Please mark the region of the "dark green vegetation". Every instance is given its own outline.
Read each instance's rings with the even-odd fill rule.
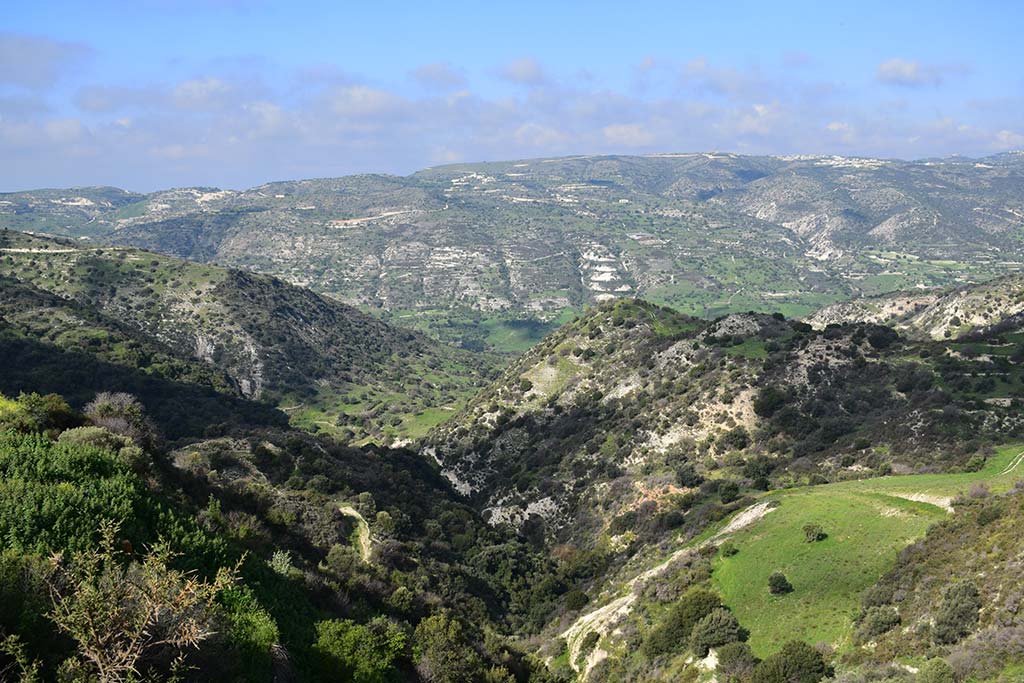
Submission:
[[[5,291],[0,303],[3,333],[21,360],[0,383],[0,390],[47,389],[46,382],[61,376],[57,367],[70,367],[80,379],[66,384],[76,405],[100,389],[128,390],[144,396],[153,411],[174,410],[187,422],[215,425],[227,418],[205,411],[189,411],[188,400],[215,391],[279,406],[298,425],[354,441],[390,442],[419,435],[451,413],[489,375],[492,364],[488,357],[454,349],[413,332],[391,327],[354,309],[269,277],[190,263],[133,249],[99,249],[5,231],[0,232],[0,273]],[[174,426],[174,435],[197,432],[198,425]],[[164,408],[173,400],[179,407]]]
[[[370,310],[404,326],[414,326],[470,347],[520,351],[552,328],[563,313],[612,296],[635,295],[707,318],[747,310],[804,315],[823,305],[857,296],[976,281],[1020,269],[1024,221],[1022,155],[1004,154],[975,161],[957,158],[911,162],[831,157],[749,157],[727,154],[681,154],[640,157],[579,157],[446,166],[403,177],[367,175],[268,184],[240,192],[198,187],[140,195],[109,188],[35,191],[0,195],[0,225],[148,249],[180,257],[267,272]]]
[[[348,680],[369,682],[398,680],[467,681],[551,680],[544,667],[502,639],[500,631],[525,631],[552,608],[561,588],[548,561],[513,538],[488,528],[471,509],[457,501],[435,470],[411,452],[348,448],[322,438],[269,428],[242,438],[196,441],[168,451],[154,446],[158,430],[138,403],[125,395],[102,395],[79,414],[55,395],[25,394],[16,399],[0,397],[0,671],[6,681],[35,673],[47,680],[101,681],[162,680],[173,669],[185,680]],[[356,540],[350,515],[369,520],[368,547]]]

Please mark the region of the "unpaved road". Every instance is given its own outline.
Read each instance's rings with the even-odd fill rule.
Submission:
[[[359,546],[361,558],[363,562],[368,564],[370,560],[372,548],[372,540],[368,524],[365,519],[359,512],[349,505],[341,505],[338,509],[344,515],[354,518],[357,523],[357,541]]]

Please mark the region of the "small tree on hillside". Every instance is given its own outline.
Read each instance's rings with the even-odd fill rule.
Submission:
[[[755,667],[750,683],[816,683],[832,673],[822,654],[809,645],[801,641],[791,641],[785,645],[781,651],[767,658]]]
[[[803,530],[806,542],[811,543],[825,539],[827,536],[820,525],[815,523],[808,523],[803,526]]]
[[[736,618],[727,608],[717,608],[703,618],[693,627],[690,639],[690,648],[698,657],[706,657],[710,649],[732,642],[744,640],[747,634]]]
[[[782,572],[774,572],[768,579],[769,592],[774,595],[779,595],[788,593],[793,591],[793,586]]]
[[[955,677],[954,672],[951,666],[943,660],[939,658],[934,658],[927,661],[921,668],[918,674],[917,683],[955,683]]]

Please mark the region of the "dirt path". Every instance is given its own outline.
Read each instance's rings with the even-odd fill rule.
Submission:
[[[1002,472],[1000,472],[998,476],[1000,476],[1008,474],[1018,467],[1024,459],[1024,451],[1020,451],[1022,452],[1016,455]]]
[[[569,662],[573,669],[579,673],[581,681],[585,681],[592,668],[608,656],[608,652],[597,646],[590,652],[582,667],[577,664],[583,641],[589,632],[594,631],[603,637],[609,633],[613,627],[629,614],[637,598],[634,588],[639,584],[665,572],[673,562],[688,553],[694,552],[756,522],[771,511],[771,502],[766,501],[752,506],[735,515],[726,526],[709,538],[693,546],[686,546],[675,551],[665,560],[656,566],[641,573],[628,582],[628,593],[595,610],[581,616],[560,635],[566,640],[569,653]]]
[[[359,546],[361,558],[363,562],[369,564],[372,550],[372,539],[370,533],[369,526],[365,519],[359,512],[349,505],[341,505],[338,509],[344,515],[354,518],[357,523],[357,541]]]
[[[59,254],[74,253],[82,250],[73,248],[57,249],[35,248],[1,248],[0,252],[9,253],[42,254]]]

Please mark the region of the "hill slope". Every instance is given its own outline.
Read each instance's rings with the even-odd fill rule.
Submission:
[[[892,294],[878,297],[857,299],[824,307],[806,319],[811,324],[820,328],[830,323],[867,322],[890,325],[909,335],[935,340],[967,337],[997,327],[1009,325],[1024,312],[1024,276],[1011,275],[976,285],[965,286],[950,290]]]
[[[668,154],[643,157],[595,156],[445,166],[402,177],[368,175],[274,183],[242,191],[191,188],[136,195],[108,190],[75,190],[14,193],[0,197],[0,225],[93,239],[269,273],[468,345],[520,350],[524,341],[537,341],[565,311],[614,296],[638,296],[706,317],[752,309],[800,316],[830,302],[912,288],[974,282],[1020,269],[1022,260],[1024,155],[1008,154],[977,160],[949,159],[912,162],[832,157],[750,157],[728,154]]]
[[[489,358],[452,349],[411,331],[396,329],[352,308],[269,277],[188,262],[130,248],[98,248],[48,240],[8,231],[0,233],[0,274],[24,284],[21,293],[44,291],[54,296],[38,304],[49,311],[44,315],[23,300],[18,318],[36,335],[70,349],[81,341],[82,331],[70,335],[66,312],[54,312],[55,298],[96,318],[116,322],[121,332],[182,362],[200,363],[221,377],[221,385],[242,396],[270,401],[287,409],[296,422],[356,438],[393,439],[417,435],[452,411],[487,373]],[[94,346],[119,345],[98,331]],[[140,359],[122,357],[123,364],[134,365]],[[16,293],[12,290],[3,293],[6,302]]]
[[[493,522],[544,529],[550,538],[593,548],[607,542],[624,548],[639,535],[650,542],[669,525],[698,529],[720,510],[701,507],[707,501],[734,502],[743,488],[855,478],[868,471],[909,470],[960,465],[992,435],[1011,435],[1022,428],[1010,398],[1019,395],[1024,367],[1016,356],[1011,361],[1002,340],[993,340],[966,357],[958,346],[901,340],[890,328],[859,324],[814,331],[808,325],[762,314],[739,314],[705,322],[642,302],[621,300],[603,305],[560,330],[511,365],[497,381],[470,402],[465,410],[430,433],[426,449],[457,487],[476,501]],[[719,484],[740,485],[726,496],[718,493]]]

